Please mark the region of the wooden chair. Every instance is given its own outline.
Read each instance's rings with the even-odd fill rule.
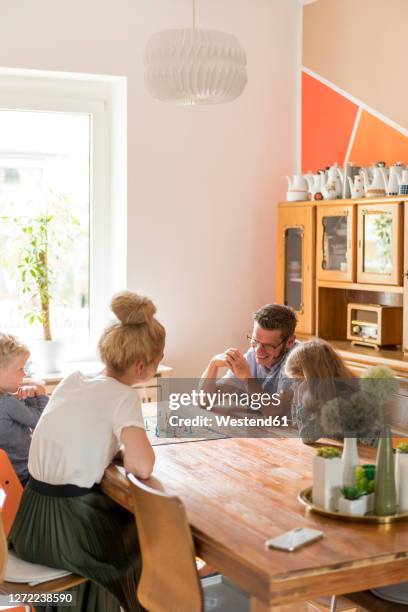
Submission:
[[[10,461],[6,452],[2,449],[0,449],[0,488],[2,488],[6,496],[3,505],[2,515],[5,534],[7,537],[11,528],[12,524],[17,513],[23,491],[23,488],[17,475]]]
[[[249,609],[248,598],[219,576],[205,579],[201,582],[196,569],[194,543],[184,507],[180,499],[148,486],[129,474],[130,487],[142,556],[142,574],[138,589],[138,600],[150,612],[204,612],[206,599],[214,612],[224,609],[237,611]]]
[[[32,566],[34,570],[38,566],[19,560],[13,551],[8,552],[7,539],[7,534],[4,522],[4,516],[6,516],[8,529],[11,527],[10,520],[10,516],[13,521],[20,502],[22,491],[21,485],[8,458],[7,454],[1,449],[0,478],[0,483],[5,482],[4,488],[0,484],[0,594],[7,595],[22,593],[56,593],[68,590],[88,580],[86,578],[72,574],[44,582],[31,587],[28,583],[5,581],[4,579],[6,572],[8,557],[13,555],[14,563],[14,570],[18,575],[20,568],[25,571],[23,575],[26,575],[27,566]],[[56,570],[49,567],[50,575],[55,575]],[[17,491],[13,488],[16,484],[16,477],[18,482]],[[7,498],[10,494],[12,502],[10,503]],[[7,472],[3,473],[3,467],[7,468]],[[3,513],[8,509],[7,514]]]

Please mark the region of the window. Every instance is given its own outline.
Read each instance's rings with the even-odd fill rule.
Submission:
[[[110,167],[109,143],[116,143],[109,130],[114,122],[112,115],[112,89],[108,83],[35,77],[0,76],[0,322],[1,329],[18,335],[28,340],[41,337],[41,325],[36,316],[38,301],[35,296],[35,283],[23,282],[21,265],[24,259],[27,234],[40,215],[48,215],[52,237],[50,254],[56,281],[51,288],[51,325],[53,337],[64,337],[72,347],[72,358],[84,357],[87,345],[94,342],[106,322],[110,297],[114,289],[112,259],[118,266],[118,256],[111,257],[115,240],[112,227],[123,244],[123,227],[118,230],[114,223],[112,177],[119,183],[114,169]],[[115,268],[116,278],[123,280],[126,271]],[[123,219],[123,210],[117,215]]]
[[[91,115],[83,113],[77,113],[13,110],[0,109],[0,132],[2,136],[0,146],[0,247],[3,266],[0,271],[0,320],[6,323],[7,329],[13,333],[27,337],[38,336],[38,328],[29,321],[38,322],[39,304],[36,277],[24,273],[25,268],[19,267],[33,235],[21,230],[28,227],[36,228],[35,220],[46,214],[52,215],[49,255],[49,260],[56,281],[50,288],[52,299],[51,316],[51,331],[73,342],[78,336],[89,341],[90,327],[89,299],[90,271],[89,259],[90,237],[90,203]]]

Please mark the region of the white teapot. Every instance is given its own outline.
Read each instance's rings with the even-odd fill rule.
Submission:
[[[405,166],[402,162],[398,162],[390,167],[388,176],[384,175],[385,187],[388,195],[398,195],[399,187],[401,183],[402,175],[405,170]]]
[[[305,176],[301,174],[296,174],[291,177],[287,176],[289,190],[294,191],[299,191],[297,190],[303,191],[308,189],[308,185]]]
[[[366,197],[380,197],[386,195],[386,175],[384,167],[380,166],[373,166],[371,169],[373,177],[370,183],[369,173],[366,168],[362,168],[360,172],[363,177]]]
[[[318,199],[322,199],[322,189],[323,177],[321,172],[317,173],[318,174],[313,174],[310,172],[304,176],[306,180],[308,185],[308,189],[311,195],[312,200]]]
[[[399,190],[399,195],[408,195],[408,170],[404,169],[401,176],[398,180]]]
[[[296,174],[291,177],[289,176],[286,177],[288,181],[288,191],[286,197],[287,201],[302,201],[307,200],[308,190],[308,184],[305,177],[301,174]]]
[[[354,198],[360,198],[364,197],[365,193],[364,192],[364,186],[363,177],[359,174],[358,174],[354,176],[354,184],[351,177],[347,177],[349,182],[351,197]]]
[[[322,192],[325,199],[334,199],[342,197],[343,189],[342,177],[342,173],[337,163],[334,163],[325,173],[325,181],[322,185]]]

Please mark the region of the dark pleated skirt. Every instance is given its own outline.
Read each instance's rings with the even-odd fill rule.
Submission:
[[[79,612],[118,612],[120,606],[128,612],[139,612],[143,609],[135,598],[141,569],[141,560],[134,515],[118,505],[95,488],[87,494],[75,497],[55,497],[36,492],[28,485],[24,491],[21,503],[9,537],[9,543],[19,557],[27,561],[67,570],[90,579],[94,583],[77,586],[77,606],[68,610]]]

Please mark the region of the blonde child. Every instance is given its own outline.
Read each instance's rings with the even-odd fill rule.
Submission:
[[[296,387],[292,404],[292,417],[297,425],[300,435],[305,443],[310,443],[325,435],[332,433],[324,431],[321,426],[321,408],[333,399],[346,398],[357,391],[358,386],[352,373],[345,365],[340,357],[330,345],[323,340],[317,339],[299,344],[289,355],[285,368],[285,375],[296,380]]]
[[[44,386],[38,383],[24,385],[25,366],[30,353],[26,345],[13,335],[0,332],[0,447],[6,451],[22,484],[25,485],[28,479],[28,470],[27,465],[32,431],[35,427],[48,400]]]
[[[112,298],[111,307],[118,320],[107,327],[99,341],[99,352],[105,367],[102,373],[88,378],[78,371],[64,379],[56,389],[35,430],[29,456],[30,477],[11,534],[10,540],[18,555],[26,560],[64,569],[87,577],[113,595],[117,605],[128,611],[141,610],[136,598],[140,566],[140,558],[134,516],[101,493],[98,486],[106,469],[122,444],[124,448],[124,467],[140,478],[148,478],[153,470],[154,453],[145,431],[138,391],[131,386],[153,376],[163,355],[166,331],[154,316],[156,309],[151,300],[129,292],[124,292]]]

